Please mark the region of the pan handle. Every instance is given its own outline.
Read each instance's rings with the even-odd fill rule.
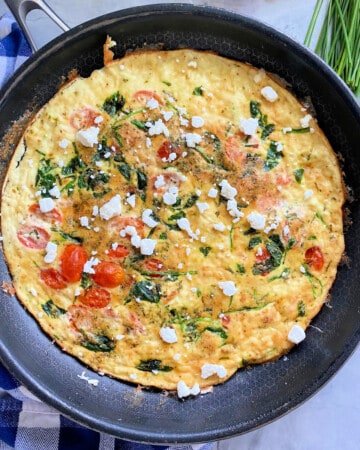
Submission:
[[[26,17],[29,12],[36,9],[40,9],[42,11],[57,25],[64,31],[68,31],[70,29],[56,14],[47,4],[44,0],[5,0],[5,2],[17,21],[24,33],[34,53],[38,48],[33,39],[26,23]]]

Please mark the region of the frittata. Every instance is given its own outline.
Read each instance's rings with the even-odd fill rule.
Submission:
[[[87,78],[77,77],[60,89],[32,120],[16,150],[4,185],[2,201],[2,229],[4,250],[18,298],[46,332],[59,346],[96,371],[135,384],[177,391],[179,398],[194,395],[228,379],[240,368],[278,358],[304,339],[307,327],[326,301],[344,250],[342,206],[344,202],[343,176],[334,152],[313,115],[279,81],[261,69],[205,51],[186,49],[139,51],[111,61]]]

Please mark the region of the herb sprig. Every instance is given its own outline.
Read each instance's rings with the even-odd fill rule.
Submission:
[[[321,27],[319,37],[314,50],[325,62],[331,66],[357,96],[360,94],[360,0],[330,0],[325,15],[324,21]],[[317,0],[309,26],[305,37],[304,44],[309,47],[313,37],[315,28],[321,12],[323,4],[323,0]]]

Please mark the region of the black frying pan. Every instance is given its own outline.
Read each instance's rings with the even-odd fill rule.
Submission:
[[[308,51],[285,36],[253,20],[220,10],[181,4],[162,4],[129,9],[109,14],[76,27],[53,41],[30,58],[5,86],[0,95],[0,140],[1,174],[3,178],[14,147],[30,115],[21,119],[28,110],[35,112],[52,97],[64,77],[74,68],[84,77],[102,65],[102,45],[108,33],[117,41],[116,57],[131,49],[162,44],[165,49],[184,47],[213,50],[224,56],[249,62],[279,75],[290,83],[295,94],[301,98],[310,97],[317,112],[318,122],[343,160],[346,184],[351,187],[355,200],[347,205],[353,222],[346,232],[346,250],[351,265],[341,267],[331,293],[331,308],[324,307],[307,332],[307,338],[284,359],[240,371],[225,384],[215,387],[214,393],[181,401],[173,396],[149,390],[136,391],[133,385],[99,376],[52,344],[15,298],[1,293],[0,310],[0,352],[2,361],[19,380],[41,399],[77,421],[91,428],[130,440],[153,443],[190,443],[221,439],[246,432],[277,418],[303,402],[320,388],[342,365],[359,341],[360,292],[360,208],[356,199],[360,197],[360,112],[356,100],[340,79],[323,63]],[[78,377],[85,369],[89,377],[100,380],[98,387],[92,387]],[[6,264],[1,256],[0,267],[2,279],[10,279]],[[13,124],[10,144],[4,138]]]

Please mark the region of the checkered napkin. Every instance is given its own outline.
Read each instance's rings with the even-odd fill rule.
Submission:
[[[0,363],[0,450],[6,450],[14,448],[18,450],[153,450],[170,449],[170,447],[134,443],[115,438],[106,434],[93,431],[82,426],[64,417],[56,410],[40,401],[15,379],[11,375]],[[6,14],[0,18],[0,88],[10,76],[31,54],[31,50],[18,25],[10,14]],[[210,450],[214,448],[213,443],[195,445],[173,446],[170,450]]]

